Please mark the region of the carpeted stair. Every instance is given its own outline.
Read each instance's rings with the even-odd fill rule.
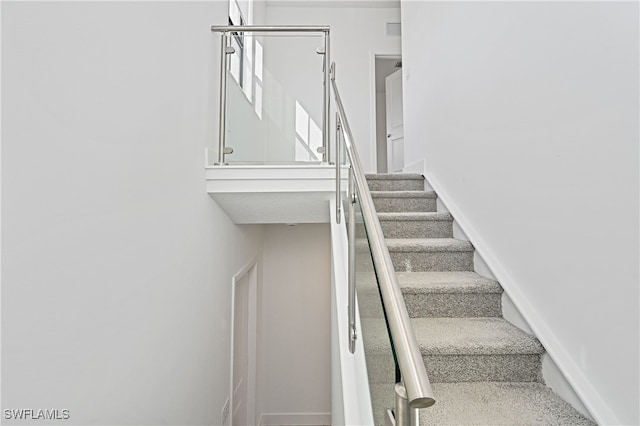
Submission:
[[[453,239],[453,219],[449,213],[436,212],[436,193],[424,190],[424,178],[417,174],[368,174],[367,179],[391,256],[434,391],[437,402],[433,407],[420,410],[420,425],[594,425],[590,421],[556,395],[544,385],[541,370],[541,359],[544,349],[538,340],[503,319],[501,303],[502,289],[498,282],[481,276],[474,272],[474,249],[470,242]],[[393,371],[373,355],[367,355],[370,376],[380,376],[372,380],[372,400],[392,409],[393,395],[388,383],[393,380]],[[384,347],[386,329],[382,321],[363,315],[363,331],[380,333],[379,341],[371,340],[366,345],[369,352]],[[362,297],[361,313],[367,311],[367,305],[376,302]],[[378,425],[383,421],[382,413],[373,413]]]

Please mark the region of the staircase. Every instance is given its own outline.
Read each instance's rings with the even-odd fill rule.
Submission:
[[[424,191],[424,177],[416,174],[368,174],[367,179],[389,250],[413,324],[427,371],[435,393],[436,405],[420,412],[420,425],[594,425],[544,385],[541,370],[541,360],[544,349],[538,340],[503,319],[501,302],[502,288],[498,282],[481,276],[474,272],[474,249],[470,242],[453,239],[453,219],[450,214],[436,211],[436,193]],[[378,425],[383,417],[374,412]]]

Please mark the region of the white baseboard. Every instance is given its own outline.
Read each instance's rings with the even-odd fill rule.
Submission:
[[[543,361],[543,371],[544,379],[555,392],[568,402],[572,403],[577,410],[592,418],[599,424],[620,424],[617,418],[582,371],[578,369],[574,361],[555,334],[553,329],[530,303],[517,284],[478,233],[438,180],[429,174],[424,168],[419,171],[413,169],[420,165],[424,166],[424,160],[410,165],[412,172],[424,174],[426,182],[426,187],[434,190],[438,195],[438,211],[449,211],[454,217],[454,237],[463,238],[472,242],[476,252],[474,261],[481,273],[500,282],[505,292],[503,299],[505,303],[504,318],[536,336],[545,348],[547,353]]]
[[[259,426],[306,426],[331,425],[331,413],[264,413],[260,415]]]

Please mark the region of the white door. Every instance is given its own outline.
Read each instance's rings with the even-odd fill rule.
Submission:
[[[403,123],[403,108],[402,85],[402,70],[400,69],[385,78],[386,104],[386,119],[387,141],[387,168],[389,173],[401,172],[404,167],[404,146]]]
[[[256,266],[255,265],[234,280],[233,313],[232,372],[231,426],[243,426],[255,424],[255,379],[256,361],[255,357],[256,333],[256,291],[257,281]]]
[[[249,284],[248,273],[236,283],[234,298],[233,345],[233,378],[232,411],[232,426],[238,426],[248,425],[247,410],[248,378],[249,348]]]

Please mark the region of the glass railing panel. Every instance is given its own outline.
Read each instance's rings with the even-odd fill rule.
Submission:
[[[226,132],[226,146],[233,148],[233,153],[225,156],[228,163],[274,163],[279,164],[320,163],[323,155],[317,151],[323,144],[322,124],[323,120],[323,66],[324,56],[316,52],[324,45],[323,33],[269,33],[233,32],[229,35],[231,47],[236,51],[228,57]]]
[[[357,201],[355,205],[356,241],[356,290],[361,322],[361,329],[359,333],[363,341],[372,403],[373,416],[376,425],[385,425],[385,413],[387,409],[392,409],[394,404],[394,386],[397,381],[397,369],[394,355],[393,344],[390,338],[374,265],[372,258],[370,245],[362,218],[360,205]]]

